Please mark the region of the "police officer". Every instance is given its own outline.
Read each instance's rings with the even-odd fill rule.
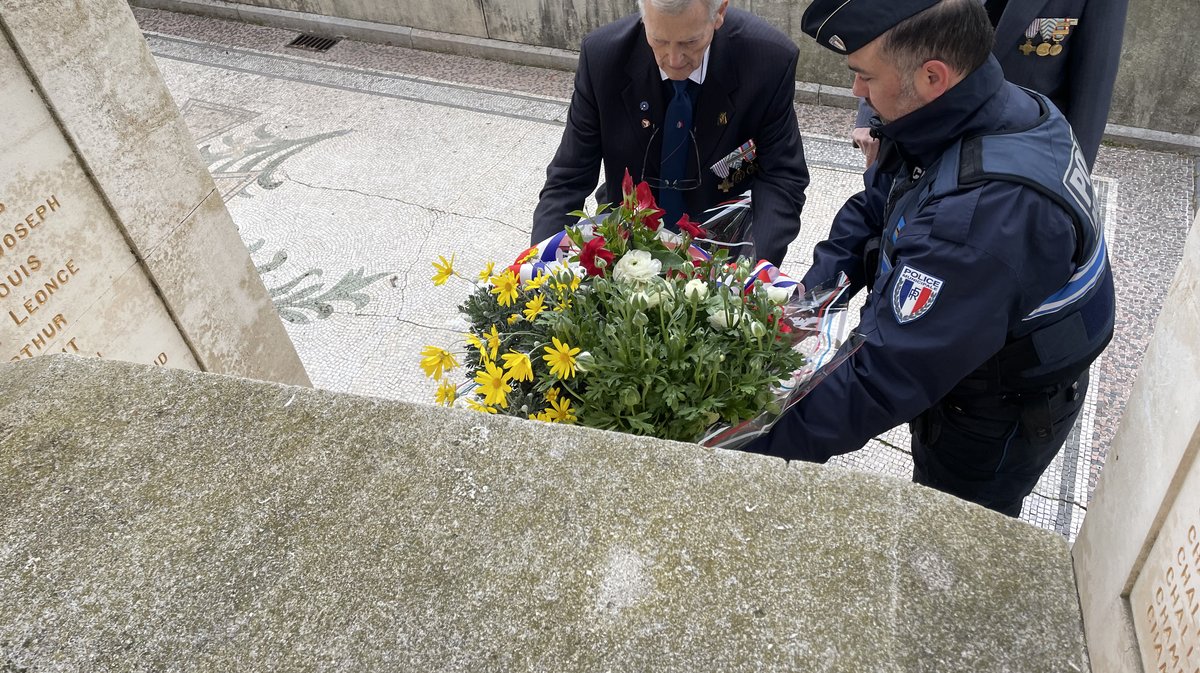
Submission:
[[[1041,0],[1037,2],[985,0],[990,22],[997,29],[993,51],[1009,81],[1049,96],[1072,126],[1089,166],[1093,166],[1105,129],[1119,63],[1128,0]],[[873,110],[863,100],[860,104],[852,139],[872,163],[879,141],[870,135]]]
[[[855,76],[854,93],[866,98],[882,118],[880,158],[864,175],[866,190],[851,198],[835,217],[829,238],[817,245],[804,285],[814,287],[843,272],[869,293],[859,321],[864,343],[747,450],[814,462],[861,448],[870,438],[902,422],[912,421],[913,480],[1012,516],[1020,515],[1022,503],[1064,442],[1080,410],[1087,387],[1087,367],[1106,346],[1113,329],[1113,286],[1086,162],[1064,118],[1046,98],[1006,82],[990,49],[993,29],[979,0],[815,0],[803,16],[802,29],[823,46],[843,54]]]

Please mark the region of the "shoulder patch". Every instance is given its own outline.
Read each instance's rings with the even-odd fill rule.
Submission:
[[[944,284],[942,280],[924,273],[905,264],[897,275],[892,293],[892,305],[894,316],[899,324],[906,324],[919,318],[930,310]]]

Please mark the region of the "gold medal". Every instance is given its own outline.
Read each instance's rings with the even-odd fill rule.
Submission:
[[[1062,53],[1063,49],[1062,45],[1056,42],[1051,48],[1049,52],[1050,56],[1057,56]]]
[[[733,183],[728,179],[727,179],[718,184],[718,188],[723,192],[729,192],[732,187],[733,187]]]
[[[1051,44],[1043,42],[1043,43],[1037,46],[1036,52],[1038,56],[1043,57],[1050,55],[1051,49]]]
[[[1023,54],[1023,55],[1027,56],[1034,52],[1035,48],[1032,44],[1031,40],[1026,39],[1028,40],[1018,48]]]

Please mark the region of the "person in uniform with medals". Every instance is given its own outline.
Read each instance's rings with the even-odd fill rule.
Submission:
[[[809,178],[793,103],[798,49],[786,35],[750,13],[729,7],[729,0],[638,0],[640,12],[597,29],[583,40],[571,103],[560,145],[546,171],[547,177],[534,213],[531,240],[535,245],[577,221],[568,214],[581,209],[588,194],[596,188],[603,161],[606,187],[596,197],[601,204],[618,200],[626,169],[635,181],[647,181],[664,213],[662,223],[673,230],[683,214],[702,222],[705,211],[750,191],[752,196],[750,224],[729,237],[754,244],[735,247],[735,254],[765,259],[779,266],[797,233]]]
[[[863,342],[746,450],[793,460],[818,462],[858,449],[879,434],[908,421],[912,432],[913,480],[1014,517],[1067,438],[1082,407],[1091,364],[1111,339],[1115,311],[1113,282],[1087,162],[1063,116],[1046,96],[1008,83],[991,49],[993,29],[979,0],[814,0],[802,17],[802,29],[824,47],[843,55],[855,75],[854,92],[872,104],[882,122],[875,130],[881,142],[877,161],[864,173],[865,190],[851,198],[835,216],[828,239],[815,246],[813,264],[801,282],[812,288],[845,273],[853,291],[868,290],[858,326]]]
[[[1106,124],[1118,68],[1128,0],[986,0],[985,4],[989,19],[996,31],[993,51],[1008,81],[1048,96],[1071,124],[1089,166],[1093,167]],[[851,141],[865,153],[869,166],[878,150],[878,139],[871,136],[871,121],[875,111],[861,101]]]

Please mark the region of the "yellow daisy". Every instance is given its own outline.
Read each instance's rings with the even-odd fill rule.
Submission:
[[[528,321],[533,322],[538,315],[544,311],[544,297],[539,294],[533,299],[526,303],[526,307],[523,312],[524,316]]]
[[[519,279],[511,270],[507,270],[502,273],[492,277],[493,288],[489,291],[496,296],[498,301],[501,306],[509,306],[515,302],[518,294],[518,289]]]
[[[519,322],[522,318],[521,314],[517,313],[519,314],[514,314],[510,315],[507,319],[507,324],[511,326]]]
[[[487,362],[482,370],[477,372],[474,380],[480,387],[480,391],[484,396],[485,403],[489,406],[495,405],[507,409],[507,394],[513,389],[508,384],[503,370],[491,362]]]
[[[436,394],[436,403],[447,406],[453,405],[457,395],[457,386],[453,383],[449,381],[443,381],[438,387]]]
[[[483,338],[479,335],[469,333],[464,336],[468,347],[473,347],[478,353],[480,362],[485,362],[489,360],[487,349]]]
[[[432,278],[433,282],[435,286],[440,286],[447,282],[449,278],[456,274],[453,268],[454,256],[453,254],[448,262],[444,256],[439,256],[439,262],[434,262],[433,265],[437,272]]]
[[[500,345],[500,336],[496,326],[492,324],[490,332],[485,332],[483,336],[486,338],[489,352],[490,352],[489,359],[494,361],[497,358]]]
[[[557,400],[560,393],[559,389],[555,387],[551,387],[545,394],[545,398],[547,401],[552,403]]]
[[[498,413],[496,409],[479,403],[475,398],[468,398],[467,403],[468,407],[476,411],[483,413],[494,414]]]
[[[528,354],[511,351],[502,355],[504,369],[507,371],[507,377],[520,381],[533,381],[532,365]]]
[[[539,290],[546,283],[549,277],[546,273],[526,281],[524,286],[527,291]]]
[[[442,378],[444,371],[452,370],[459,366],[457,360],[450,352],[436,346],[425,346],[421,352],[422,358],[419,364],[428,377],[438,380]]]
[[[551,374],[557,378],[565,380],[574,376],[576,368],[576,361],[574,356],[580,352],[581,348],[571,348],[554,337],[552,337],[553,347],[549,346],[544,347],[546,354],[542,359],[551,367]]]
[[[574,410],[571,407],[571,402],[569,398],[564,397],[559,400],[551,403],[550,407],[542,412],[543,419],[551,422],[569,424],[575,423],[578,419],[574,414]]]
[[[536,246],[529,249],[517,260],[517,264],[524,264],[538,258],[539,254],[539,250]]]
[[[483,270],[479,273],[478,277],[480,281],[485,283],[489,281],[493,274],[495,263],[493,262],[488,262]]]
[[[568,397],[564,397],[555,402],[550,402],[550,409],[546,409],[546,416],[550,417],[550,422],[557,423],[573,423],[578,420],[575,414],[575,409],[571,409],[571,399]]]

